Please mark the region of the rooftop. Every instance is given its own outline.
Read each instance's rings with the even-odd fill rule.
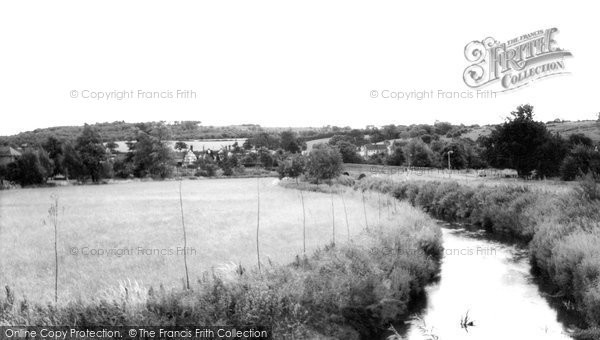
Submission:
[[[21,153],[11,147],[7,146],[0,146],[0,157],[16,157],[21,156]]]

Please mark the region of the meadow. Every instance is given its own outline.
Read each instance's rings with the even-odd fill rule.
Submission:
[[[182,254],[166,255],[156,254],[156,250],[174,250],[183,246],[178,181],[159,182],[134,182],[118,184],[13,190],[0,192],[0,285],[10,285],[19,294],[35,300],[48,300],[53,294],[54,285],[53,228],[48,222],[48,211],[54,194],[59,198],[59,295],[63,300],[101,293],[103,289],[119,285],[121,280],[129,280],[144,284],[180,286],[184,273]],[[204,272],[234,263],[249,267],[256,265],[257,179],[217,179],[213,180],[184,180],[182,187],[184,214],[187,230],[190,276],[196,280]],[[272,177],[259,179],[261,195],[261,247],[263,260],[282,264],[291,262],[295,256],[303,253],[302,210],[299,192],[280,188]],[[332,240],[330,196],[306,192],[305,197],[308,252],[324,246]],[[352,195],[345,198],[351,235],[357,235],[364,227],[362,202]],[[338,195],[334,199],[337,243],[347,242],[347,231],[342,201]],[[378,216],[371,203],[367,213],[372,221],[376,221]]]
[[[314,191],[303,191],[306,214],[306,256],[303,256],[303,218],[300,191],[284,188],[275,178],[183,180],[182,198],[187,235],[188,261],[191,290],[184,287],[185,274],[182,254],[160,254],[161,250],[175,250],[183,245],[178,181],[125,182],[116,184],[23,189],[0,192],[0,285],[11,287],[0,299],[0,324],[141,324],[174,325],[189,323],[272,326],[277,334],[324,334],[348,338],[380,331],[391,321],[404,317],[409,303],[436,275],[441,248],[441,232],[434,221],[410,205],[376,193],[362,194],[347,187],[337,186],[333,195]],[[58,252],[58,303],[54,304],[54,230],[47,213],[54,196],[59,198]],[[260,191],[260,244],[262,272],[256,270],[257,186]],[[332,247],[332,218],[335,222],[336,246]]]
[[[442,183],[458,183],[464,186],[475,188],[482,186],[493,188],[496,187],[525,187],[531,190],[553,193],[567,193],[573,190],[575,183],[556,179],[538,180],[528,180],[521,178],[508,178],[504,176],[501,169],[492,169],[480,170],[469,169],[453,170],[430,168],[411,168],[409,172],[407,167],[399,166],[360,164],[344,164],[345,170],[354,177],[363,174],[380,178],[385,178],[394,181],[434,181]]]

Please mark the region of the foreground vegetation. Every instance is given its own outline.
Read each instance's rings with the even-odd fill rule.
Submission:
[[[404,200],[438,218],[448,221],[464,222],[476,225],[495,233],[507,234],[529,242],[530,256],[533,266],[537,273],[553,284],[556,290],[555,295],[564,299],[565,303],[578,309],[591,327],[600,327],[600,187],[589,175],[575,190],[568,192],[550,192],[517,185],[512,185],[489,187],[482,185],[475,187],[452,182],[424,181],[398,181],[388,177],[368,177],[356,183],[355,188],[359,190],[374,190],[389,194],[400,200]]]
[[[256,269],[253,238],[256,197],[256,180],[248,179],[185,181],[183,199],[188,229],[188,244],[200,253],[190,258],[191,289],[181,288],[182,266],[180,258],[164,256],[87,257],[68,255],[69,247],[86,245],[105,249],[140,245],[150,248],[180,245],[181,240],[178,223],[177,186],[174,182],[127,183],[115,185],[56,188],[66,208],[59,227],[59,303],[47,303],[54,285],[51,228],[35,223],[45,216],[48,200],[41,199],[53,189],[41,188],[2,192],[0,235],[2,244],[14,245],[0,250],[0,284],[9,286],[0,298],[0,325],[194,325],[272,326],[276,338],[313,338],[323,335],[346,339],[369,338],[406,316],[408,305],[437,274],[441,249],[441,232],[433,220],[407,203],[395,204],[392,218],[378,218],[373,201],[366,202],[366,211],[360,195],[347,187],[338,186],[334,196],[313,192],[303,193],[308,217],[308,248],[306,256],[302,255],[301,207],[297,191],[282,188],[265,179],[261,183],[261,251],[264,261],[261,272]],[[336,224],[344,225],[344,212],[348,213],[349,227],[339,228],[336,246],[331,246],[331,201],[334,197]],[[364,212],[368,213],[369,229],[363,224]],[[275,264],[269,259],[279,259],[290,264]],[[35,291],[46,291],[42,297],[33,295]],[[32,250],[31,242],[38,242]],[[104,287],[94,286],[99,281]]]

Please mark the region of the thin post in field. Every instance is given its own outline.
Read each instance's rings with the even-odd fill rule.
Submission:
[[[180,203],[181,217],[183,234],[184,244],[184,255],[183,253],[186,279],[186,289],[190,289],[189,275],[187,261],[187,238],[184,217],[184,213],[182,199],[182,182],[181,177],[180,175],[179,182],[179,195]]]
[[[303,217],[303,252],[305,255],[306,251],[306,222],[305,209],[305,205],[303,196],[303,192],[301,188],[299,188],[298,178],[296,176],[296,181],[298,188],[300,192],[301,201],[302,205]]]
[[[345,219],[347,228],[347,231],[348,241],[350,241],[350,231],[348,217],[347,210],[344,197],[342,192],[340,194],[342,201],[345,215]]]
[[[54,230],[54,244],[55,266],[55,304],[58,300],[58,275],[59,271],[58,258],[58,250],[57,246],[58,232],[58,225],[59,223],[58,218],[59,206],[58,197],[54,195],[50,196],[53,200],[53,201],[49,210],[49,218],[53,224]]]
[[[361,191],[362,197],[363,209],[364,213],[365,223],[365,229],[369,229],[367,217],[366,203],[365,202],[364,190]]]
[[[332,211],[332,243],[334,247],[335,245],[335,216],[334,207],[333,192],[333,188],[334,187],[330,186],[331,205]]]
[[[259,243],[260,218],[260,177],[257,177],[257,218],[256,239],[257,261],[259,273],[261,272],[260,252]]]
[[[381,196],[379,191],[377,191],[378,199],[378,223],[381,224]]]

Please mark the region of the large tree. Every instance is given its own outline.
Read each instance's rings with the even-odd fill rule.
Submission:
[[[306,146],[298,137],[297,133],[291,130],[281,132],[280,137],[281,148],[286,151],[293,153],[298,153],[304,148],[306,148]]]
[[[406,159],[403,151],[401,147],[394,147],[391,153],[386,157],[385,162],[386,165],[400,166],[403,165]]]
[[[307,169],[309,176],[315,179],[317,183],[321,180],[327,180],[339,176],[342,170],[342,157],[338,149],[325,144],[316,144],[308,155]]]
[[[77,139],[75,149],[79,155],[83,168],[83,175],[87,178],[91,178],[94,183],[101,179],[104,170],[103,163],[106,159],[106,149],[103,144],[100,135],[94,128],[87,124],[85,124],[82,134]]]
[[[160,178],[165,178],[171,175],[172,169],[173,152],[167,144],[169,133],[168,129],[162,122],[156,124],[152,127],[144,126],[144,129],[139,129],[136,141],[131,150],[133,154],[132,160],[135,167],[134,172],[136,176],[141,177],[149,176]]]
[[[336,146],[342,157],[343,163],[361,163],[362,159],[358,153],[357,154],[357,149],[356,145],[344,140],[337,142]]]
[[[53,136],[49,136],[42,146],[47,153],[49,157],[53,162],[54,168],[53,175],[62,174],[65,171],[62,169],[63,155],[63,142]]]
[[[519,106],[503,124],[496,127],[489,137],[482,138],[482,144],[486,147],[485,156],[491,166],[499,168],[514,168],[520,176],[527,176],[534,170],[540,175],[556,175],[560,163],[565,155],[565,149],[555,147],[562,144],[560,137],[551,135],[543,122],[536,122],[533,118],[533,107],[528,104]]]
[[[18,183],[23,186],[28,185],[40,184],[45,183],[48,175],[51,170],[44,167],[40,161],[39,152],[35,150],[27,150],[13,163],[9,164],[9,179]]]
[[[409,166],[418,167],[431,167],[435,165],[435,160],[433,152],[430,147],[426,144],[419,138],[414,138],[405,146],[403,152],[407,160]]]
[[[83,164],[79,155],[72,143],[66,142],[62,147],[62,162],[61,167],[64,171],[64,175],[65,175],[67,179],[72,178],[79,180],[83,180],[84,174],[84,169]]]

